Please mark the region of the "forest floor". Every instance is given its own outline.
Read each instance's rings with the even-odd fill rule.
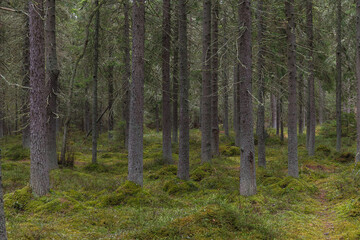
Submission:
[[[176,179],[177,166],[162,166],[161,161],[161,134],[147,130],[144,139],[144,187],[142,188],[126,181],[127,171],[127,155],[116,135],[114,140],[108,140],[106,133],[99,138],[99,164],[91,165],[91,139],[84,140],[81,133],[72,135],[71,151],[75,160],[75,167],[55,170],[51,171],[51,191],[47,196],[38,198],[32,196],[29,186],[29,152],[21,148],[21,136],[11,136],[0,140],[0,144],[3,154],[2,166],[5,195],[5,207],[9,239],[202,239],[360,239],[360,168],[354,165],[355,142],[351,137],[343,138],[343,153],[336,153],[334,149],[336,139],[318,130],[316,141],[316,156],[308,157],[305,145],[305,135],[299,137],[299,156],[300,178],[296,179],[287,176],[287,144],[271,133],[267,140],[267,169],[257,169],[258,194],[248,198],[239,196],[239,149],[235,147],[232,139],[221,135],[221,156],[212,160],[212,164],[200,165],[200,134],[198,130],[191,131],[190,155],[191,171],[191,181],[185,182]],[[173,144],[173,159],[177,162],[177,146]]]

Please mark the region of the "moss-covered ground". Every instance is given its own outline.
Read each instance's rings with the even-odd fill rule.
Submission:
[[[190,154],[191,180],[187,182],[176,179],[177,166],[162,166],[161,161],[161,134],[147,131],[144,137],[144,188],[126,181],[127,173],[127,153],[121,146],[121,142],[115,140],[109,141],[106,134],[100,137],[98,165],[91,165],[90,139],[84,141],[81,134],[72,135],[71,149],[74,153],[75,165],[73,169],[65,168],[51,171],[51,192],[46,196],[38,198],[33,196],[29,187],[29,152],[19,147],[21,136],[6,137],[0,141],[3,152],[2,168],[3,172],[3,185],[5,193],[5,207],[9,239],[202,239],[360,239],[360,168],[354,165],[353,155],[347,153],[355,153],[355,141],[345,138],[343,142],[344,154],[334,153],[335,139],[321,134],[317,136],[317,154],[313,157],[308,157],[305,146],[305,136],[299,137],[299,151],[300,179],[287,178],[287,144],[280,142],[276,136],[272,135],[267,139],[267,169],[257,169],[258,194],[248,198],[239,196],[239,151],[233,144],[233,140],[221,135],[221,156],[212,160],[212,164],[200,165],[200,132],[195,130],[191,132]],[[173,144],[173,159],[177,162],[177,147]]]

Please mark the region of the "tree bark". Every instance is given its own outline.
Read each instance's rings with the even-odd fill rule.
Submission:
[[[1,163],[1,149],[0,151],[0,239],[3,240],[7,240],[6,226],[6,222],[4,208],[3,193],[2,184],[2,180]]]
[[[309,110],[309,120],[308,125],[309,125],[308,148],[308,154],[312,157],[315,153],[315,129],[316,125],[315,108],[315,96],[314,73],[314,45],[313,22],[313,16],[312,11],[313,5],[312,0],[307,0],[306,4],[307,14],[307,31],[309,55],[308,67],[309,71],[308,84],[308,88]]]
[[[341,28],[342,20],[342,2],[341,0],[337,0],[337,20],[336,39],[337,43],[336,58],[336,69],[337,73],[336,80],[336,127],[337,136],[336,147],[336,151],[339,152],[341,151],[341,130],[342,132],[341,125],[342,125],[341,120],[341,102],[342,88],[342,46],[341,42],[342,38],[342,26]]]
[[[323,82],[319,81],[319,124],[322,125],[324,123],[325,119],[325,105],[324,107],[325,103],[325,91],[323,90],[322,83]]]
[[[94,43],[94,54],[93,59],[94,57],[93,68],[93,92],[92,119],[92,163],[95,164],[97,163],[97,145],[98,131],[97,120],[98,102],[97,98],[98,98],[97,93],[98,77],[98,73],[99,45],[99,40],[100,18],[100,9],[98,8],[99,4],[99,0],[95,0],[95,7],[97,8],[95,16],[95,22]]]
[[[211,95],[211,143],[212,155],[215,156],[219,155],[219,138],[218,103],[218,70],[219,66],[218,53],[218,39],[219,31],[218,27],[219,11],[219,0],[213,0],[212,15],[211,21],[212,27],[212,34],[211,38],[212,42],[212,66]]]
[[[178,0],[179,18],[179,72],[180,94],[180,106],[179,139],[179,155],[178,170],[177,175],[180,179],[187,180],[189,179],[189,113],[189,105],[188,101],[189,93],[188,65],[187,30],[187,0]]]
[[[228,63],[229,65],[228,58],[228,50],[227,43],[228,45],[227,30],[227,19],[226,15],[224,16],[223,27],[222,25],[223,30],[225,51],[224,55],[223,74],[223,95],[224,113],[223,125],[225,133],[225,134],[228,138],[230,136],[229,129],[229,95],[228,91],[229,87],[229,72]]]
[[[174,31],[174,45],[173,66],[173,74],[172,78],[173,82],[172,89],[173,94],[172,97],[173,104],[172,105],[172,140],[174,143],[178,143],[178,94],[179,88],[178,84],[179,64],[178,65],[179,59],[179,44],[178,40],[179,36],[179,17],[178,12],[176,9],[175,12],[176,17]]]
[[[299,97],[299,112],[298,119],[299,119],[298,123],[299,135],[301,135],[303,134],[304,118],[304,98],[303,94],[304,92],[302,91],[303,87],[303,75],[301,71],[299,71],[299,78],[298,83],[299,81],[299,89],[298,93]]]
[[[33,192],[37,195],[42,196],[48,193],[50,185],[49,178],[49,162],[47,158],[47,151],[46,147],[47,137],[47,125],[46,98],[47,94],[45,82],[45,53],[44,24],[43,20],[44,15],[43,0],[32,0],[29,9],[30,22],[29,20],[30,38],[30,109],[30,137],[31,141],[30,148],[30,156],[31,160],[30,173],[30,185]]]
[[[234,101],[233,112],[233,122],[235,134],[235,146],[240,147],[240,98],[240,85],[239,70],[240,66],[237,59],[236,63],[234,66],[234,88],[233,97]]]
[[[258,107],[258,116],[257,120],[258,122],[257,126],[258,140],[258,166],[266,168],[265,145],[265,110],[264,91],[265,87],[264,74],[264,70],[265,60],[264,55],[265,51],[264,38],[264,32],[265,30],[263,12],[263,0],[258,0],[257,12],[258,22],[258,37],[257,35],[259,45],[258,58],[257,66],[258,70],[258,80],[259,84],[258,91],[258,98],[259,102]]]
[[[133,4],[132,45],[132,75],[131,90],[130,113],[129,135],[128,156],[128,179],[133,182],[142,186],[143,184],[143,126],[144,104],[144,62],[145,40],[145,0],[135,0]]]
[[[252,52],[251,29],[251,15],[250,0],[241,0],[239,3],[239,15],[240,31],[241,35],[240,36],[238,49],[239,49],[238,57],[241,64],[239,69],[240,79],[240,133],[241,137],[240,142],[240,156],[241,160],[240,169],[240,195],[245,196],[255,195],[257,190],[256,183],[255,158],[255,152],[253,131],[252,84]]]
[[[201,135],[202,133],[201,142],[201,163],[211,162],[211,53],[212,55],[211,48],[211,0],[203,0],[203,34],[202,38],[203,43],[202,58],[202,88],[201,127]]]
[[[357,0],[356,3],[356,70],[357,90],[356,114],[357,126],[357,147],[356,158],[356,162],[357,164],[360,160],[360,0]]]
[[[30,148],[30,136],[29,113],[29,91],[28,87],[30,86],[29,79],[30,56],[29,55],[29,16],[24,15],[24,31],[23,54],[22,73],[23,75],[22,84],[25,88],[22,89],[23,94],[22,97],[22,105],[21,112],[22,116],[21,120],[22,130],[22,144],[24,148]],[[29,1],[26,1],[24,11],[29,13]]]
[[[112,57],[112,53],[113,49],[110,48],[109,51],[109,55],[110,63],[108,67],[108,77],[107,75],[108,81],[108,107],[109,111],[108,120],[108,139],[113,139],[114,121],[114,112],[112,107],[114,102],[114,78],[113,74],[114,70],[114,65]]]
[[[58,68],[57,60],[56,43],[56,24],[55,13],[56,15],[55,6],[56,8],[55,0],[46,0],[45,35],[45,42],[46,64],[46,81],[48,89],[48,97],[47,116],[48,120],[47,147],[47,151],[49,163],[49,168],[50,170],[58,168],[58,163],[56,143],[56,117],[57,103],[58,81],[58,77],[60,72]]]
[[[271,107],[271,124],[272,128],[277,129],[277,100],[275,94],[271,93],[270,97]]]
[[[289,93],[288,102],[289,102],[288,109],[288,174],[293,177],[298,178],[299,176],[298,159],[297,146],[298,148],[297,133],[297,96],[296,67],[296,41],[295,32],[294,9],[294,0],[285,0],[285,9],[287,21],[287,25],[286,30],[287,34],[288,52],[287,50],[288,62],[287,60],[289,78],[288,83],[288,89]]]
[[[171,98],[170,100],[171,93],[170,70],[170,61],[171,39],[171,12],[170,0],[163,0],[163,23],[162,49],[162,124],[163,156],[164,164],[172,164],[173,162],[172,158],[171,139],[171,127],[172,123],[171,114]]]

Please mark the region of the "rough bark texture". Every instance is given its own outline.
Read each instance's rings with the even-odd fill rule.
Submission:
[[[301,71],[299,71],[299,80],[298,78],[299,85],[299,89],[298,93],[299,97],[299,108],[298,123],[299,135],[302,135],[303,133],[304,127],[303,129],[304,123],[304,92],[302,91],[303,87],[303,75]]]
[[[233,122],[235,134],[235,145],[238,147],[240,147],[240,98],[239,100],[240,94],[240,84],[239,71],[240,65],[238,64],[238,60],[237,60],[235,65],[234,66],[234,89],[233,96],[234,100],[233,113]]]
[[[315,129],[316,125],[315,108],[315,96],[314,73],[314,40],[313,27],[312,0],[307,0],[306,4],[307,26],[308,48],[309,51],[308,56],[309,59],[308,64],[309,77],[308,78],[308,88],[309,110],[309,119],[308,126],[309,124],[308,149],[308,154],[312,157],[315,153]]]
[[[218,53],[218,41],[219,35],[218,31],[219,31],[218,27],[219,11],[219,0],[213,0],[212,15],[212,21],[211,19],[212,27],[212,36],[211,38],[212,42],[211,47],[212,45],[212,68],[211,93],[211,143],[212,155],[215,156],[219,155],[219,138],[218,103],[218,70],[219,66]]]
[[[44,27],[44,23],[42,19],[44,16],[43,0],[34,0],[30,3],[29,10],[30,20],[29,24],[30,34],[30,88],[30,137],[31,141],[30,148],[30,156],[31,160],[30,173],[30,185],[33,191],[36,195],[43,196],[49,192],[49,167],[46,148],[47,136],[47,125],[46,98],[47,94],[45,82],[45,50]]]
[[[124,134],[125,137],[124,142],[125,148],[128,149],[129,132],[130,114],[130,79],[131,75],[130,64],[130,33],[129,12],[130,8],[128,0],[125,0],[124,3],[124,65],[123,84],[124,94],[122,108],[122,113],[123,119],[125,123]]]
[[[287,34],[287,42],[288,46],[287,53],[288,59],[287,61],[289,78],[288,81],[288,89],[289,93],[288,102],[289,102],[288,109],[288,174],[293,177],[298,178],[299,176],[298,159],[297,146],[298,148],[297,133],[297,96],[296,67],[296,43],[295,32],[294,9],[294,0],[285,0],[285,9],[287,21],[287,26],[286,30]]]
[[[129,135],[128,156],[128,179],[136,184],[143,185],[143,126],[144,104],[144,62],[145,40],[145,0],[135,0],[133,4],[132,45],[132,77],[131,90],[130,113]]]
[[[356,158],[356,162],[360,162],[360,0],[357,0],[356,3],[356,70],[357,90],[356,114],[357,126],[357,147]]]
[[[50,170],[58,168],[57,150],[56,143],[56,119],[57,101],[58,81],[59,71],[57,62],[56,43],[56,37],[55,0],[46,0],[45,36],[46,70],[46,81],[48,89],[48,93],[47,100],[48,104],[47,109],[48,126],[47,141],[47,151],[49,163],[49,168]]]
[[[98,86],[98,67],[99,61],[98,63],[99,55],[99,41],[100,19],[100,12],[99,8],[97,8],[95,16],[95,23],[94,42],[94,46],[93,67],[93,90],[92,119],[92,163],[95,164],[97,163],[97,143],[98,131],[97,120],[98,102],[97,98],[98,98],[97,90]],[[99,7],[99,1],[95,0],[95,7]]]
[[[108,138],[111,139],[113,138],[114,122],[114,115],[113,106],[112,108],[114,101],[114,78],[113,74],[114,66],[112,58],[112,53],[113,49],[110,48],[109,51],[109,58],[111,62],[110,63],[108,67],[107,77],[108,83],[108,107],[109,111],[108,120]]]
[[[2,180],[1,163],[1,148],[0,150],[0,239],[3,240],[7,240],[6,226],[6,222],[4,208],[3,193],[2,184]]]
[[[24,148],[30,148],[30,136],[29,113],[29,90],[28,88],[30,84],[29,79],[30,56],[29,55],[29,16],[24,15],[24,29],[23,56],[22,73],[23,75],[22,84],[25,88],[23,89],[21,114],[22,114],[21,122],[22,128],[22,144]],[[24,10],[25,12],[29,12],[29,2],[26,2]]]
[[[322,83],[323,82],[319,81],[319,88],[318,86],[319,92],[319,114],[318,116],[319,120],[319,124],[322,125],[324,123],[325,119],[325,91],[323,90]]]
[[[225,14],[223,24],[223,32],[225,49],[223,67],[223,104],[224,112],[223,125],[225,133],[225,134],[228,138],[230,136],[229,129],[229,95],[228,91],[229,87],[229,70],[228,63],[229,65],[228,58],[228,50],[227,43],[228,45],[227,28],[227,18]]]
[[[257,38],[259,46],[257,66],[258,70],[258,98],[259,102],[258,107],[257,124],[258,146],[258,165],[262,167],[266,167],[265,146],[265,110],[264,91],[265,87],[264,74],[264,70],[265,60],[264,55],[265,51],[264,38],[264,28],[263,5],[263,0],[258,0],[257,12],[258,24],[258,34]]]
[[[187,180],[189,179],[189,106],[188,102],[189,90],[188,67],[188,63],[187,34],[187,7],[186,0],[178,0],[179,18],[179,73],[180,95],[180,104],[179,139],[179,155],[178,170],[177,175],[180,179]]]
[[[277,129],[277,100],[275,94],[271,93],[270,97],[271,111],[271,124],[272,128]]]
[[[172,79],[173,83],[172,88],[172,134],[172,140],[174,143],[178,143],[178,94],[179,88],[178,84],[179,64],[179,44],[178,40],[179,36],[179,18],[178,13],[177,6],[175,6],[175,12],[176,17],[173,37],[174,35],[174,43],[173,64],[173,74]]]
[[[212,55],[211,48],[211,0],[203,0],[203,34],[202,38],[203,43],[202,56],[202,90],[201,113],[201,135],[202,133],[201,142],[201,163],[211,162],[211,53]]]
[[[163,30],[162,37],[162,126],[163,156],[164,164],[172,164],[173,162],[172,158],[171,139],[171,127],[172,123],[171,114],[171,93],[170,70],[170,57],[171,43],[170,45],[171,37],[171,17],[170,13],[171,9],[170,4],[170,0],[163,0],[163,15],[162,32]]]
[[[238,57],[241,63],[239,70],[240,78],[240,133],[241,137],[240,142],[240,156],[241,160],[240,169],[240,195],[246,196],[255,195],[257,190],[256,183],[255,160],[255,152],[253,131],[252,98],[252,52],[251,29],[251,15],[250,0],[241,0],[239,3],[239,18],[240,28],[239,50]]]
[[[86,133],[90,131],[91,126],[90,121],[91,118],[90,113],[90,105],[89,101],[88,96],[89,87],[87,83],[84,90],[85,96],[84,107],[84,130]]]
[[[341,106],[342,84],[342,46],[341,42],[342,38],[342,30],[341,26],[342,20],[342,5],[341,0],[337,0],[337,20],[336,39],[337,43],[336,56],[336,69],[337,73],[336,80],[336,119],[337,129],[336,127],[337,132],[336,151],[339,152],[341,151],[341,118]]]

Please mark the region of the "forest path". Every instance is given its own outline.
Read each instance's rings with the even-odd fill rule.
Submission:
[[[320,187],[322,186],[318,186],[319,190],[319,192],[317,196],[316,195],[316,200],[320,202],[320,211],[316,212],[317,218],[317,220],[321,223],[320,225],[322,228],[323,235],[324,239],[337,239],[339,238],[333,236],[336,235],[335,229],[336,223],[336,213],[333,208],[335,207],[329,202],[329,201],[326,197],[327,193],[328,192]]]

